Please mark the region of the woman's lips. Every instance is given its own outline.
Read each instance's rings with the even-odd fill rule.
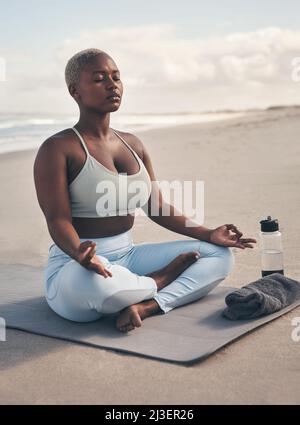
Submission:
[[[120,97],[116,96],[110,96],[112,97],[108,97],[107,100],[110,101],[117,102],[115,101],[120,101]]]

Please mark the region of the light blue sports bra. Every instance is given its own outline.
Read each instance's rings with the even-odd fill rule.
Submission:
[[[137,173],[130,175],[126,173],[116,173],[108,169],[89,154],[87,147],[82,137],[76,128],[72,126],[72,129],[78,136],[87,155],[84,165],[78,174],[69,186],[69,194],[72,213],[72,217],[84,217],[95,218],[121,215],[134,214],[135,210],[145,205],[150,197],[152,184],[151,179],[143,162],[137,154],[117,132],[112,129],[116,135],[120,138],[131,151],[137,160],[140,168]]]

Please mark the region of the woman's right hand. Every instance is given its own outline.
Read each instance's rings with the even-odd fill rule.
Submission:
[[[89,270],[95,271],[97,273],[102,275],[106,278],[107,276],[112,277],[112,274],[99,259],[95,254],[96,252],[96,243],[88,240],[88,241],[81,242],[78,249],[77,260],[81,265]]]

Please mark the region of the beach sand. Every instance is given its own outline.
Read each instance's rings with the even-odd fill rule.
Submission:
[[[7,329],[7,341],[0,343],[0,404],[7,404],[243,404],[274,404],[300,403],[300,343],[292,340],[292,318],[300,316],[300,307],[228,345],[205,360],[191,366],[183,366],[91,347],[14,330]],[[270,214],[278,219],[283,236],[285,275],[300,280],[300,251],[299,247],[300,225],[300,142],[300,108],[279,108],[267,111],[257,111],[239,119],[172,127],[136,133],[147,147],[151,157],[157,180],[205,180],[205,226],[211,228],[227,223],[233,223],[248,237],[258,238],[260,219]],[[1,195],[0,222],[0,260],[2,264],[19,263],[41,266],[45,264],[51,239],[48,233],[46,222],[37,202],[33,181],[33,164],[36,150],[4,154],[0,156]],[[236,260],[235,269],[221,284],[240,287],[260,277],[260,254],[258,245],[253,249],[233,249]],[[147,217],[137,217],[133,232],[135,242],[172,240],[188,238],[158,226]]]

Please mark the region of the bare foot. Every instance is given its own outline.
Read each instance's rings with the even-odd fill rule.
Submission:
[[[120,331],[125,332],[131,331],[136,327],[140,327],[145,318],[157,313],[161,310],[154,298],[150,300],[147,300],[140,303],[134,304],[122,310],[116,320],[116,326]],[[179,255],[171,262],[163,268],[147,275],[153,278],[156,282],[158,289],[161,289],[166,286],[175,279],[180,274],[200,257],[200,253],[196,250],[191,252],[185,253]]]
[[[135,328],[136,327],[141,327],[143,318],[145,318],[143,313],[144,313],[145,308],[139,303],[140,304],[135,304],[128,307],[121,311],[121,312],[117,319],[116,324],[117,327],[120,331],[125,332],[129,331]]]

